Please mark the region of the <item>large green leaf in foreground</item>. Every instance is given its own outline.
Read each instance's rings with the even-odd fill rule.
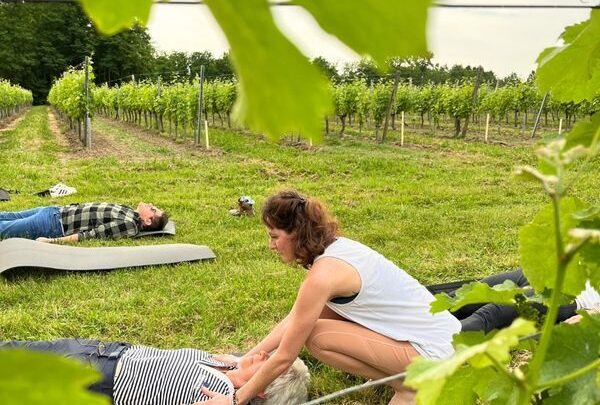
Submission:
[[[330,111],[331,99],[326,81],[321,74],[280,31],[275,24],[267,0],[206,0],[206,4],[224,32],[231,47],[230,53],[239,78],[240,92],[234,114],[236,118],[254,130],[276,138],[292,133],[318,140],[321,136],[321,125],[323,117]],[[370,55],[383,67],[387,58],[425,55],[427,50],[426,41],[426,17],[430,0],[408,0],[401,2],[386,0],[363,1],[357,0],[301,0],[297,3],[311,12],[324,29],[334,34],[359,54]],[[112,34],[129,27],[137,20],[143,24],[147,21],[152,0],[81,0],[85,10],[101,32]]]
[[[81,405],[108,405],[110,401],[106,397],[87,391],[86,386],[100,379],[98,372],[77,362],[51,354],[19,350],[1,350],[0,355],[0,405],[52,405],[56,404]]]
[[[596,112],[589,121],[584,119],[578,122],[570,132],[566,136],[566,141],[565,149],[569,149],[579,145],[588,148],[592,148],[594,153],[600,142],[600,112]]]
[[[435,299],[430,305],[430,309],[432,313],[440,312],[446,310],[455,311],[466,305],[481,303],[492,303],[510,305],[515,304],[515,295],[524,293],[524,289],[518,287],[512,280],[506,280],[501,284],[491,287],[484,283],[475,282],[464,285],[458,289],[452,297],[444,293],[436,294]]]
[[[553,209],[552,205],[547,205],[537,214],[531,222],[520,229],[519,236],[519,247],[523,271],[532,286],[539,292],[547,288],[553,288],[556,279],[557,259]],[[563,292],[572,296],[579,294],[584,288],[586,279],[590,279],[591,284],[597,288],[600,288],[600,273],[597,260],[600,255],[598,245],[589,244],[577,254],[568,266],[563,287]],[[583,223],[574,215],[588,207],[583,202],[572,198],[563,198],[560,205],[561,235],[568,235],[569,230],[578,226]],[[572,241],[571,237],[565,236],[565,245]]]
[[[563,45],[546,49],[537,57],[538,67],[536,74],[538,85],[543,92],[552,91],[552,96],[561,101],[568,101],[579,102],[585,99],[591,100],[600,88],[600,10],[596,9],[591,11],[591,15],[589,20],[566,28],[561,37],[565,41]]]
[[[509,360],[511,348],[517,346],[519,337],[531,334],[536,331],[533,323],[519,318],[509,327],[498,332],[488,340],[471,346],[457,345],[455,355],[445,360],[433,360],[421,358],[411,364],[407,372],[406,384],[419,390],[417,397],[421,405],[438,404],[443,402],[442,394],[446,384],[458,384],[453,375],[463,364],[467,363],[476,369],[483,369],[490,367],[493,363],[506,365]],[[462,396],[467,399],[471,396],[470,391],[474,387],[464,387],[463,391],[452,393],[455,398]],[[507,397],[514,389],[513,384],[507,384],[503,393],[496,393],[496,396]],[[482,390],[489,393],[489,386]]]
[[[360,0],[295,0],[294,3],[303,6],[314,16],[323,29],[338,37],[342,41],[361,55],[371,56],[381,67],[385,66],[387,59],[394,57],[427,56],[426,33],[427,10],[430,4],[430,0],[405,0],[400,3],[386,0],[372,0],[368,1]]]
[[[574,325],[562,324],[555,327],[549,349],[541,370],[540,382],[543,384],[550,381],[564,376],[588,365],[598,360],[600,352],[600,316],[591,317],[584,313],[584,320]],[[600,372],[597,366],[596,368],[571,381],[565,385],[554,388],[550,393],[551,397],[543,403],[550,405],[571,404],[600,404]]]
[[[138,23],[145,25],[148,20],[153,0],[80,0],[85,11],[95,23],[99,31],[108,35],[113,35],[125,29],[131,28],[134,24]]]
[[[207,0],[206,3],[223,30],[231,46],[231,56],[239,77],[240,93],[234,113],[238,119],[244,119],[251,128],[276,138],[291,133],[300,133],[315,140],[320,137],[322,117],[329,111],[330,101],[328,86],[324,77],[276,27],[267,3],[263,0]]]

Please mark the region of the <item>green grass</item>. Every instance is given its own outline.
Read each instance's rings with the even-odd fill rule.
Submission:
[[[84,242],[84,246],[119,245],[144,245],[154,243],[193,243],[209,245],[219,257],[213,262],[81,274],[31,269],[0,275],[0,339],[45,339],[74,336],[126,341],[163,347],[190,346],[217,352],[246,350],[259,341],[291,307],[305,271],[284,265],[267,248],[267,237],[259,217],[237,218],[227,214],[241,194],[253,196],[259,209],[268,195],[283,188],[295,188],[325,201],[339,220],[344,234],[375,248],[425,284],[478,277],[519,265],[517,237],[519,227],[528,222],[546,201],[538,185],[517,181],[509,175],[515,166],[534,163],[533,145],[521,143],[514,146],[491,145],[409,133],[404,149],[392,142],[381,146],[357,137],[332,137],[316,150],[273,144],[257,136],[211,129],[211,144],[223,153],[207,154],[189,147],[186,153],[138,139],[122,128],[104,121],[94,124],[124,152],[119,156],[65,157],[69,152],[59,145],[48,128],[46,107],[34,107],[13,131],[0,132],[0,187],[20,190],[10,202],[2,203],[1,210],[17,210],[40,205],[95,201],[108,201],[133,205],[146,200],[168,210],[177,224],[177,235],[171,238]],[[324,367],[303,353],[313,373],[312,398],[361,382],[358,378]],[[600,166],[596,160],[582,175],[573,193],[588,202],[600,203]],[[388,390],[381,388],[342,398],[338,403],[381,404],[390,395]],[[78,193],[58,200],[31,195],[60,181],[77,188]],[[145,158],[127,159],[128,150]]]

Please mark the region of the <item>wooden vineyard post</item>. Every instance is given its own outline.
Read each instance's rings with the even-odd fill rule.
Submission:
[[[403,110],[401,113],[401,139],[400,146],[402,147],[404,143],[404,136],[405,118],[405,113]]]
[[[540,107],[536,116],[536,118],[532,132],[531,138],[535,137],[535,134],[538,127],[540,118],[548,95],[548,93],[546,93],[543,98],[541,103]]]
[[[200,145],[202,122],[203,95],[203,87],[205,66],[201,64],[199,90],[198,105],[197,126],[197,130],[194,137],[194,142],[196,145]],[[207,148],[208,150],[208,131],[206,131]],[[205,120],[205,126],[207,125]]]
[[[381,141],[382,143],[385,142],[386,136],[388,129],[388,125],[390,117],[392,110],[394,107],[396,95],[398,88],[399,82],[398,75],[396,75],[394,79],[394,82],[392,91],[385,118],[383,131]]]
[[[157,123],[157,128],[159,132],[160,133],[164,132],[162,118],[162,114],[158,114],[156,115]],[[157,96],[160,101],[161,95],[161,76],[158,76],[157,83]]]
[[[484,137],[485,143],[488,143],[488,139],[489,127],[490,114],[488,112],[486,115],[485,136]]]
[[[559,123],[558,134],[561,135],[562,133],[562,125],[563,119],[561,118],[559,119]]]
[[[86,108],[84,120],[84,144],[87,148],[91,148],[91,121],[89,113],[89,58],[87,55],[85,58],[85,108]]]
[[[208,127],[208,121],[206,120],[204,120],[205,134],[205,141],[206,149],[209,150],[210,148],[209,142]]]

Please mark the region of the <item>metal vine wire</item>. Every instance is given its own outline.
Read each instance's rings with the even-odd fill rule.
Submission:
[[[581,0],[579,4],[517,4],[487,3],[455,3],[437,2],[432,4],[433,7],[448,8],[457,8],[504,9],[600,9],[600,2],[585,4],[585,0]],[[0,4],[7,3],[62,3],[76,3],[78,0],[0,0]],[[170,1],[154,1],[153,4],[169,5],[203,5],[206,3],[201,0],[193,0],[189,1],[183,0],[174,0]],[[299,6],[292,1],[269,1],[270,6]]]

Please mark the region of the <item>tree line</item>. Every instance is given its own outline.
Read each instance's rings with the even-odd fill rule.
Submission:
[[[166,82],[193,79],[199,70],[201,65],[205,65],[208,77],[233,77],[233,70],[227,54],[215,59],[209,52],[197,52],[190,55],[179,52],[168,54],[157,52],[151,44],[151,39],[146,28],[137,27],[110,37],[101,36],[95,29],[93,24],[77,4],[0,3],[0,61],[0,77],[20,86],[32,90],[34,104],[45,104],[52,83],[71,67],[78,67],[87,56],[93,55],[95,78],[96,83],[119,84],[124,81],[130,81],[132,76],[154,78],[161,76]]]

